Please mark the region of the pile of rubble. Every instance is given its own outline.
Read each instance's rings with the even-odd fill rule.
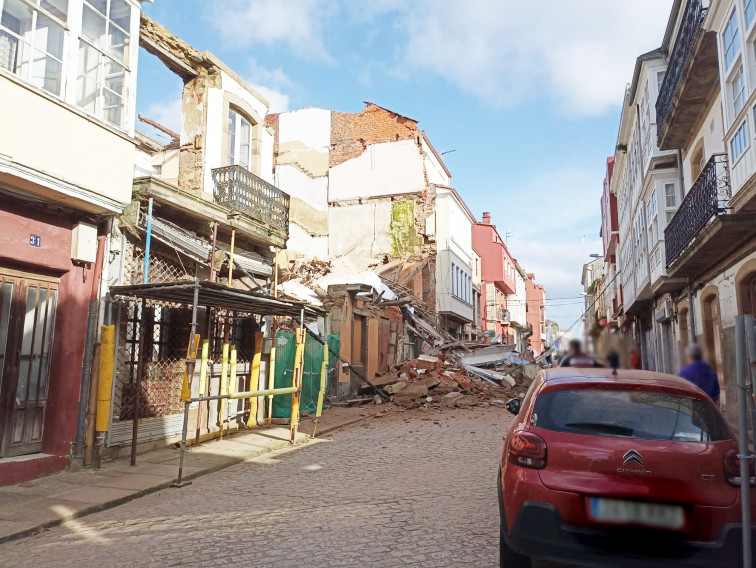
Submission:
[[[421,406],[442,407],[469,407],[484,404],[504,405],[507,401],[515,398],[522,399],[541,366],[533,362],[532,357],[522,359],[513,351],[505,346],[483,347],[464,352],[460,349],[450,349],[438,356],[422,355],[415,359],[396,365],[387,373],[371,381],[390,395],[391,402],[399,407],[410,408]],[[374,395],[373,402],[380,405],[384,402],[380,396]],[[465,360],[477,362],[479,366],[467,364]],[[362,391],[367,394],[372,390],[366,386]]]

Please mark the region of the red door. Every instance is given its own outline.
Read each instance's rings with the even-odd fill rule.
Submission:
[[[45,412],[49,381],[49,372],[57,299],[57,280],[2,270],[0,274],[0,411],[0,457],[28,454],[41,451]]]

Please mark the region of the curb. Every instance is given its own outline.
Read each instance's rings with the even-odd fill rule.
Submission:
[[[90,506],[60,518],[44,522],[32,527],[11,534],[0,536],[0,544],[28,537],[45,530],[59,526],[76,519],[113,508],[164,489],[171,487],[175,480],[174,480],[134,492],[133,494]],[[189,481],[250,460],[277,450],[292,447],[291,443],[287,441],[282,441],[275,444],[247,455],[231,458],[227,462],[214,465],[202,470],[183,476],[183,480]],[[308,443],[312,438],[308,433],[303,440],[292,444],[296,447]],[[353,422],[333,427],[329,431],[338,429]]]

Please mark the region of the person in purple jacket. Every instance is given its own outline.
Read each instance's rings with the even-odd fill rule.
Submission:
[[[703,359],[703,352],[698,344],[691,344],[686,347],[685,351],[687,364],[680,370],[679,376],[691,382],[703,390],[714,402],[718,402],[720,397],[720,390],[718,376],[715,370],[707,363]]]

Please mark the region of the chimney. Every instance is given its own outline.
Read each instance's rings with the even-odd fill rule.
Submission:
[[[483,221],[482,219],[483,224],[490,225],[491,223],[491,216],[490,212],[483,212]]]

